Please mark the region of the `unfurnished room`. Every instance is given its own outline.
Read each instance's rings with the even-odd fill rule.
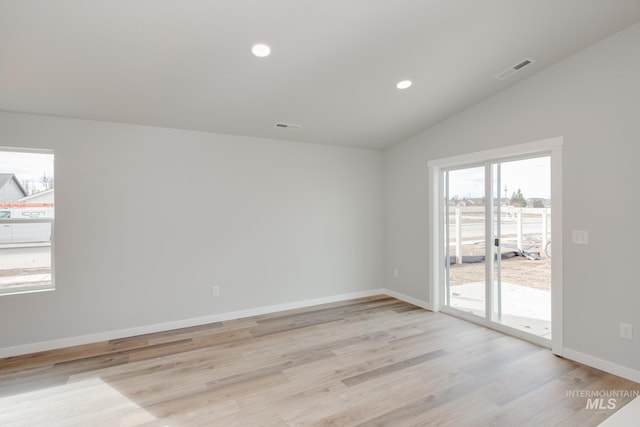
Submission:
[[[636,426],[640,417],[640,284],[636,262],[640,238],[637,166],[640,148],[640,0],[0,0],[0,427],[135,426],[180,427],[203,426]]]

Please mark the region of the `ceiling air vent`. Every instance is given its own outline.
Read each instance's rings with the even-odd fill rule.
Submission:
[[[274,127],[284,129],[298,130],[301,129],[302,126],[298,124],[294,124],[288,123],[279,122],[275,124]]]
[[[503,80],[511,76],[517,72],[520,71],[529,65],[535,62],[533,59],[528,59],[523,60],[518,63],[507,69],[502,71],[493,77],[499,80]]]

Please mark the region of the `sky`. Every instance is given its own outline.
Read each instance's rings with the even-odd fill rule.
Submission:
[[[39,184],[44,173],[49,177],[53,178],[53,154],[32,153],[5,151],[0,151],[0,173],[14,173],[21,183],[28,180],[32,181],[35,184]]]
[[[501,163],[501,181],[500,196],[504,198],[506,185],[508,198],[520,188],[525,198],[550,198],[550,157],[541,157],[532,159],[520,160]],[[484,166],[466,169],[454,170],[450,172],[449,191],[449,198],[457,197],[460,199],[465,198],[477,198],[484,197]]]

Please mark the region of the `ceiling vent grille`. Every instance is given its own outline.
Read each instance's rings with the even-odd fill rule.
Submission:
[[[513,66],[502,71],[495,75],[493,77],[499,80],[503,80],[511,76],[517,72],[521,70],[535,62],[533,59],[527,58],[514,65]]]
[[[285,123],[281,122],[277,122],[274,126],[276,128],[284,129],[297,130],[301,129],[302,126],[298,124]]]

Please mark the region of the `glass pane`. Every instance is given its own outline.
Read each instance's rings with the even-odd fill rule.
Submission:
[[[447,198],[448,214],[446,219],[447,223],[449,264],[447,282],[447,304],[451,307],[466,311],[481,316],[485,315],[485,195],[484,187],[485,177],[484,166],[465,169],[448,171],[447,190]]]
[[[0,151],[0,294],[45,289],[50,289],[52,285],[51,270],[51,238],[54,213],[54,191],[53,154],[6,151]]]
[[[496,271],[500,279],[500,287],[495,291],[499,294],[500,304],[498,310],[501,315],[499,319],[494,319],[508,326],[547,338],[551,338],[551,261],[545,250],[549,241],[551,208],[550,203],[550,156],[531,159],[500,163],[500,191],[498,195],[500,206],[500,269]]]

